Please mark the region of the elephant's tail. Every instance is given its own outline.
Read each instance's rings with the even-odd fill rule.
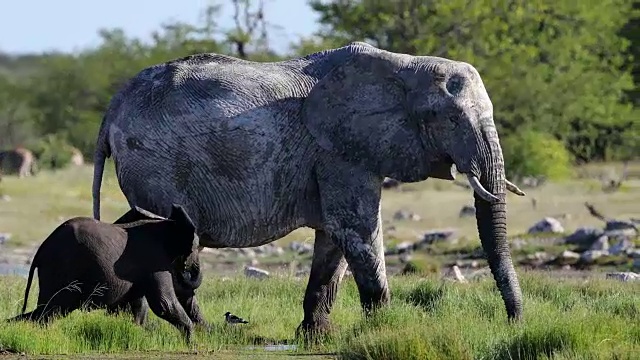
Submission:
[[[93,209],[93,218],[100,221],[100,194],[105,162],[110,155],[110,147],[108,141],[108,136],[106,116],[103,119],[99,132],[94,155],[94,169],[92,189]]]
[[[27,304],[28,302],[28,298],[30,290],[32,283],[34,273],[37,267],[37,262],[39,250],[38,250],[34,256],[34,257],[31,264],[28,276],[28,279],[26,287],[24,296],[24,300],[22,309],[22,313],[23,315],[26,311]]]

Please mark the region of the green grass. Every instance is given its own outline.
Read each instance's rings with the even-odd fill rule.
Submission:
[[[455,243],[437,243],[412,258],[423,270],[417,276],[390,276],[392,305],[367,322],[361,317],[357,291],[352,279],[348,277],[340,290],[332,318],[338,329],[332,338],[322,344],[290,353],[248,350],[247,345],[292,342],[295,330],[302,317],[302,301],[306,279],[276,278],[265,281],[255,281],[232,275],[227,280],[225,269],[239,270],[244,259],[207,257],[206,263],[212,265],[198,296],[205,313],[214,326],[212,334],[197,332],[195,344],[199,356],[212,355],[221,359],[255,358],[320,359],[330,358],[359,359],[639,359],[640,352],[640,285],[603,280],[564,279],[562,272],[520,273],[525,297],[525,322],[517,325],[507,325],[503,304],[490,277],[479,278],[469,284],[442,282],[436,269],[480,248],[474,217],[458,219],[458,212],[463,205],[472,203],[471,192],[444,181],[430,180],[419,183],[402,185],[402,191],[383,191],[382,215],[386,226],[392,225],[397,229],[384,235],[387,247],[399,241],[414,241],[423,231],[435,228],[456,227],[462,237]],[[101,310],[89,313],[76,312],[44,329],[31,324],[0,325],[0,355],[3,349],[41,356],[73,357],[88,354],[107,358],[134,357],[184,358],[196,356],[183,342],[177,330],[154,316],[145,328],[136,326],[126,317],[107,317]],[[52,172],[43,171],[35,177],[24,179],[6,176],[0,184],[0,192],[12,200],[0,202],[0,232],[12,233],[13,237],[0,251],[8,254],[19,248],[37,245],[62,221],[75,216],[91,216],[91,165]],[[598,181],[588,179],[612,168],[619,172],[620,165],[590,166],[577,171],[582,178],[526,190],[528,197],[508,196],[509,237],[518,236],[541,217],[569,214],[562,222],[567,232],[586,225],[601,227],[603,223],[588,214],[583,204],[587,200],[611,218],[639,217],[640,181],[636,178],[626,181],[623,192],[603,193]],[[128,206],[116,182],[112,163],[108,162],[101,195],[103,221],[113,221],[127,210]],[[21,306],[25,279],[0,276],[0,318],[8,318],[18,313]],[[522,257],[536,251],[546,251],[555,256],[567,247],[525,236],[527,244],[512,254]],[[231,311],[251,321],[248,326],[231,328],[222,324],[224,311]],[[276,243],[284,245],[291,241],[308,241],[314,233],[309,229],[298,229]],[[398,209],[408,209],[423,217],[418,221],[393,221],[392,216]],[[260,259],[262,267],[272,262],[309,261],[309,256],[286,254],[283,259]],[[31,290],[30,309],[35,305],[38,290],[36,285]],[[396,257],[388,257],[387,264],[403,268]],[[600,266],[624,260],[606,258]],[[531,197],[538,198],[537,210],[531,207]],[[632,164],[635,172],[639,164]]]
[[[640,351],[640,284],[622,283],[600,279],[580,280],[558,280],[539,273],[520,273],[525,300],[525,314],[523,323],[511,325],[507,322],[503,304],[492,279],[487,278],[466,284],[409,276],[391,276],[392,304],[367,321],[361,317],[357,291],[352,278],[345,279],[339,292],[338,299],[331,317],[338,330],[321,344],[308,347],[301,346],[294,354],[335,354],[328,358],[358,359],[638,359]],[[102,311],[84,312],[78,311],[45,327],[28,323],[4,324],[0,329],[0,348],[33,355],[112,354],[172,354],[176,356],[197,350],[201,354],[218,354],[224,358],[244,358],[257,352],[245,349],[252,344],[294,342],[293,335],[302,315],[301,302],[306,282],[287,278],[274,278],[263,281],[238,278],[225,280],[208,275],[198,294],[205,315],[214,326],[210,335],[198,329],[193,348],[187,346],[176,329],[152,315],[146,327],[136,326],[127,316],[109,317]],[[5,290],[0,295],[0,317],[5,318],[18,314],[21,303],[25,279],[1,278],[0,284]],[[222,315],[226,310],[236,313],[251,321],[247,326],[225,326]],[[36,290],[31,289],[30,308],[34,307]],[[285,358],[293,351],[279,352]],[[272,353],[260,351],[265,357]]]

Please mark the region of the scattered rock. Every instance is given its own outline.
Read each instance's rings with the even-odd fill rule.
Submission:
[[[638,235],[639,231],[637,227],[633,222],[629,221],[611,220],[606,221],[605,232],[609,233],[613,233],[616,235],[628,236],[633,237]]]
[[[542,262],[546,261],[550,259],[550,255],[547,253],[543,251],[539,251],[532,254],[527,255],[526,258],[529,260]]]
[[[545,233],[563,233],[564,229],[560,222],[556,219],[551,217],[546,217],[538,222],[528,229],[528,234]]]
[[[559,260],[576,260],[580,259],[580,254],[569,250],[566,250],[562,252],[558,257]]]
[[[9,233],[0,233],[0,245],[4,244],[6,242],[10,239],[12,235]]]
[[[412,258],[411,254],[407,252],[403,252],[399,257],[399,259],[400,263],[405,264],[409,262]]]
[[[457,265],[453,265],[450,272],[450,277],[454,280],[461,283],[466,283],[468,282],[464,277],[461,272],[459,267]]]
[[[294,241],[290,243],[289,248],[300,255],[304,254],[313,253],[313,244],[306,243]]]
[[[609,254],[614,255],[619,255],[625,253],[629,254],[629,256],[634,249],[633,248],[634,244],[627,238],[622,238],[614,245],[609,248]],[[640,252],[640,250],[637,251]]]
[[[413,250],[414,248],[414,243],[406,241],[400,243],[395,246],[394,250],[395,254],[400,254],[407,253]]]
[[[396,220],[405,220],[420,221],[421,217],[417,214],[407,210],[402,209],[398,211],[393,215],[393,219]]]
[[[609,243],[607,235],[602,235],[591,245],[590,250],[600,251],[604,251],[608,252],[609,248]]]
[[[259,262],[256,258],[252,258],[251,260],[250,258],[250,265],[254,267],[258,265],[259,263]]]
[[[640,281],[640,274],[632,272],[617,272],[613,273],[607,273],[606,276],[607,279],[614,279],[626,282],[631,281]]]
[[[640,249],[629,249],[626,251],[628,255],[629,256],[634,259],[640,259]]]
[[[428,245],[436,242],[445,241],[453,241],[458,239],[453,236],[457,234],[457,229],[451,228],[447,228],[445,229],[438,229],[425,232],[422,236],[419,242],[418,247],[422,245]]]
[[[475,208],[474,206],[466,205],[464,206],[463,206],[459,213],[459,217],[461,218],[466,217],[470,217],[475,216]]]
[[[238,251],[240,253],[245,257],[248,258],[255,258],[256,256],[256,251],[250,248],[239,248]]]
[[[604,234],[603,230],[592,227],[583,227],[578,229],[573,233],[565,237],[564,241],[566,244],[577,245],[582,248],[586,249],[590,248],[593,243]]]
[[[588,250],[581,254],[580,259],[582,261],[586,263],[592,263],[597,259],[601,257],[609,255],[607,251],[597,250]]]
[[[265,279],[269,277],[269,273],[268,271],[251,266],[245,266],[244,271],[245,276],[249,278]]]
[[[399,187],[400,184],[402,184],[398,181],[394,179],[386,177],[383,181],[382,186],[383,189],[390,189]]]

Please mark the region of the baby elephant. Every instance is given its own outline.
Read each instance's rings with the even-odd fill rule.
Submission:
[[[126,217],[143,219],[123,224],[111,224],[85,217],[76,217],[65,222],[56,228],[41,245],[35,255],[29,273],[22,313],[9,321],[28,320],[48,323],[54,315],[64,316],[84,305],[89,309],[107,308],[111,313],[130,306],[137,323],[142,323],[146,314],[145,297],[153,313],[180,329],[189,343],[195,323],[204,323],[195,299],[195,289],[200,286],[202,279],[198,256],[198,238],[195,234],[194,224],[181,206],[174,204],[169,219],[165,219],[138,208],[132,209]],[[38,267],[39,293],[36,310],[25,314],[28,295],[34,272]]]

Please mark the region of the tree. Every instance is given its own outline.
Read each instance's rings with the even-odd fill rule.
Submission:
[[[310,5],[320,16],[321,29],[317,35],[325,41],[339,42],[343,45],[351,41],[366,41],[376,46],[395,52],[445,57],[470,63],[478,69],[494,103],[495,120],[503,137],[515,134],[523,128],[548,132],[563,142],[577,159],[588,160],[622,157],[639,133],[637,124],[638,110],[625,101],[625,94],[635,87],[630,71],[624,67],[628,42],[618,34],[630,17],[631,0],[607,0],[592,2],[546,0],[522,1],[462,0],[439,1],[403,0],[386,1],[370,0],[310,0]]]

